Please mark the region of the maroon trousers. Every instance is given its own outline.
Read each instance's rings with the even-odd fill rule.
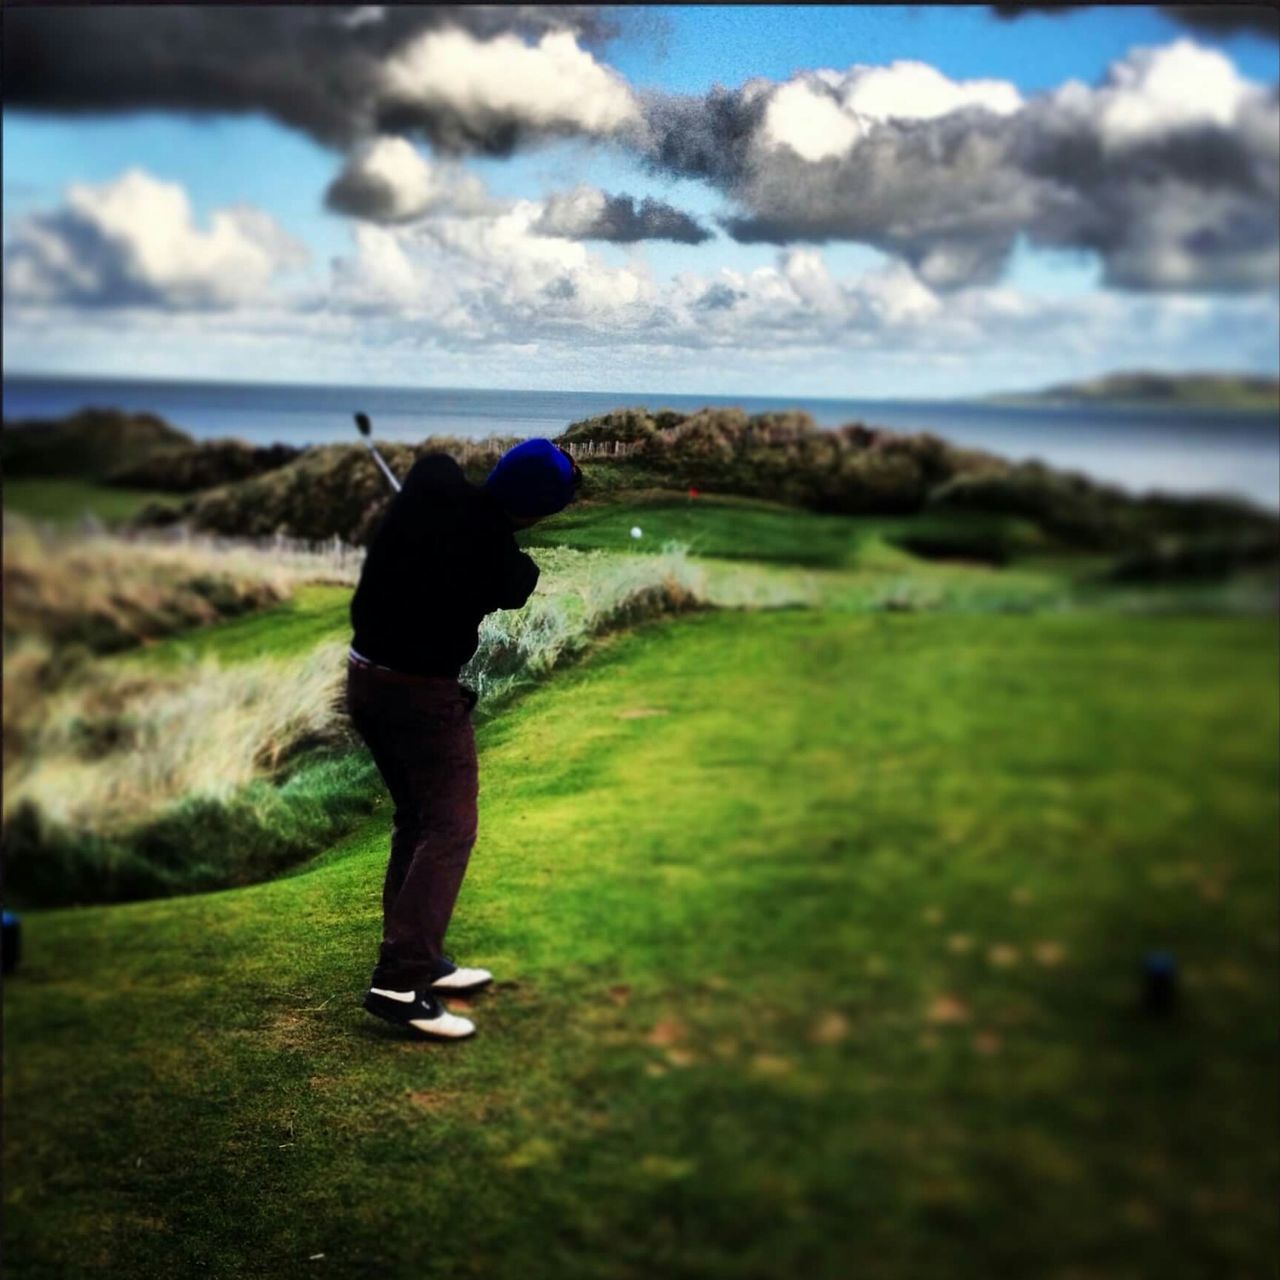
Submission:
[[[351,660],[348,665],[347,710],[355,727],[368,746],[395,805],[390,853],[383,888],[383,938],[371,985],[396,990],[421,990],[448,968],[442,964],[444,938],[476,837],[478,770],[471,711],[476,696],[454,679],[410,676]]]

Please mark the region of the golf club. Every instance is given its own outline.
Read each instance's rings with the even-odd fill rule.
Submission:
[[[401,484],[371,441],[372,426],[368,415],[362,412],[355,412],[354,419],[358,430],[364,442],[381,470],[392,487],[397,493],[401,491]]]

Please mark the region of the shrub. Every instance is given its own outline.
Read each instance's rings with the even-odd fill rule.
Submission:
[[[5,422],[0,438],[0,453],[7,476],[79,476],[101,478],[114,469],[138,463],[158,452],[194,446],[193,438],[151,413],[132,414],[112,409],[86,408],[60,421],[33,420],[14,423]]]
[[[629,408],[612,411],[604,415],[570,424],[559,438],[563,443],[588,443],[602,441],[617,441],[623,443],[634,443],[652,438],[656,431],[675,424],[682,416],[666,410],[653,419],[645,410]]]
[[[288,464],[236,483],[228,484],[197,494],[179,506],[145,508],[131,524],[139,529],[180,522],[204,531],[245,538],[281,536],[315,542],[337,537],[350,544],[367,545],[392,496],[385,479],[362,445],[353,444],[309,447]],[[478,442],[445,437],[426,440],[415,446],[393,442],[380,444],[378,449],[394,473],[404,477],[418,458],[432,452],[447,452],[456,459],[471,482],[481,482],[514,439],[496,438]]]
[[[582,498],[595,501],[629,489],[688,489],[761,498],[838,514],[912,514],[931,507],[1020,516],[1061,541],[1083,548],[1120,550],[1156,533],[1204,531],[1275,530],[1275,516],[1226,499],[1135,498],[1117,489],[1035,463],[1015,464],[978,450],[957,448],[930,432],[894,433],[851,422],[836,430],[821,430],[800,410],[749,415],[736,407],[707,407],[689,415],[670,410],[622,409],[571,424],[558,440],[584,450]],[[198,528],[242,536],[284,535],[315,540],[332,537],[366,545],[389,501],[385,482],[363,450],[355,444],[310,449],[282,468],[199,494],[178,508],[150,507],[134,519],[139,527],[186,521]],[[439,437],[412,447],[393,443],[381,446],[391,466],[401,475],[424,452],[442,450],[458,459],[469,479],[479,483],[513,438],[474,442]]]
[[[169,546],[131,545],[119,538],[58,533],[6,515],[4,523],[5,637],[7,644],[20,635],[44,637],[53,647],[79,643],[96,652],[111,652],[159,636],[281,601],[288,596],[293,577],[265,557],[251,567]]]
[[[1036,461],[994,470],[956,476],[933,491],[928,498],[931,508],[977,511],[1026,517],[1037,522],[1042,528],[1072,544],[1101,549],[1120,545],[1129,524],[1123,512],[1128,500],[1120,490],[1095,484],[1079,474],[1057,472]]]
[[[1169,536],[1160,538],[1117,559],[1106,573],[1106,577],[1114,581],[1150,582],[1223,577],[1243,569],[1275,563],[1280,557],[1280,544],[1272,535],[1244,533],[1235,535]]]
[[[301,450],[282,444],[256,448],[240,440],[225,439],[203,442],[186,447],[158,451],[138,461],[113,469],[106,477],[107,484],[126,488],[177,493],[189,493],[246,479],[287,465],[300,455]]]
[[[561,439],[569,441],[637,440],[638,446],[599,489],[606,492],[621,486],[626,472],[645,473],[645,483],[674,488],[691,486],[777,500],[829,512],[889,514],[919,510],[930,487],[957,472],[963,456],[937,437],[923,434],[900,436],[852,424],[835,431],[820,431],[809,414],[799,411],[775,411],[752,416],[735,407],[709,407],[685,416],[669,410],[651,418],[632,410],[629,417],[620,412],[573,424]],[[590,492],[591,466],[583,492]],[[979,454],[965,464],[977,465]]]
[[[1034,523],[1014,517],[992,516],[981,513],[958,513],[941,519],[929,514],[921,515],[900,532],[888,536],[891,543],[925,559],[970,561],[1000,566],[1008,563],[1020,552],[1044,549],[1050,543]]]

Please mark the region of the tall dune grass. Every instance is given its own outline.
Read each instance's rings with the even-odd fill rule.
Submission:
[[[211,657],[175,670],[127,670],[110,663],[94,662],[46,701],[20,752],[6,752],[4,811],[8,886],[36,901],[81,901],[140,896],[243,882],[277,870],[372,806],[381,786],[365,760],[334,770],[333,757],[355,742],[343,706],[346,638],[323,643],[302,657],[264,658],[222,667]],[[677,548],[656,556],[623,556],[558,549],[536,553],[544,571],[536,594],[524,610],[490,615],[483,624],[479,650],[463,674],[490,707],[583,649],[593,635],[661,614],[697,607],[705,600],[702,572]],[[318,768],[331,780],[316,789],[300,775]],[[297,823],[290,815],[298,805],[306,812]]]
[[[303,583],[355,584],[364,551],[335,542],[316,545],[276,538],[254,542],[213,538],[180,529],[144,533],[109,533],[91,521],[77,529],[61,528],[5,513],[3,522],[4,616],[3,728],[5,789],[12,783],[15,765],[47,753],[35,738],[56,741],[61,705],[96,704],[110,680],[93,670],[92,657],[280,603]],[[60,701],[51,701],[55,690],[78,679],[78,691]],[[69,779],[80,771],[74,761],[63,772]],[[58,747],[53,758],[64,759],[66,752]],[[119,704],[126,696],[119,689],[114,696]]]
[[[356,583],[364,552],[336,541],[315,545],[277,538],[253,542],[209,537],[181,529],[141,534],[62,529],[6,513],[3,520],[4,632],[7,647],[21,638],[42,637],[55,647],[79,643],[94,652],[107,652],[282,601],[302,582]]]
[[[39,727],[29,736],[21,757],[11,763],[5,781],[4,814],[24,803],[35,804],[49,820],[70,828],[115,833],[186,795],[222,800],[256,777],[272,772],[298,744],[331,741],[340,737],[337,697],[344,645],[334,640],[294,660],[268,658],[223,668],[211,657],[176,673],[133,672],[98,666],[90,677],[50,697]]]
[[[657,616],[701,607],[708,602],[706,573],[690,562],[684,550],[672,544],[659,555],[620,555],[549,547],[532,551],[543,572],[536,592],[524,609],[487,614],[480,627],[478,650],[460,677],[492,704],[581,652],[594,636]]]

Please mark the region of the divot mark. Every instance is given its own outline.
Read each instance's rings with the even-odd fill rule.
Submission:
[[[929,1007],[927,1015],[929,1021],[938,1024],[952,1024],[969,1021],[970,1011],[966,1003],[954,996],[943,994],[934,999]]]

